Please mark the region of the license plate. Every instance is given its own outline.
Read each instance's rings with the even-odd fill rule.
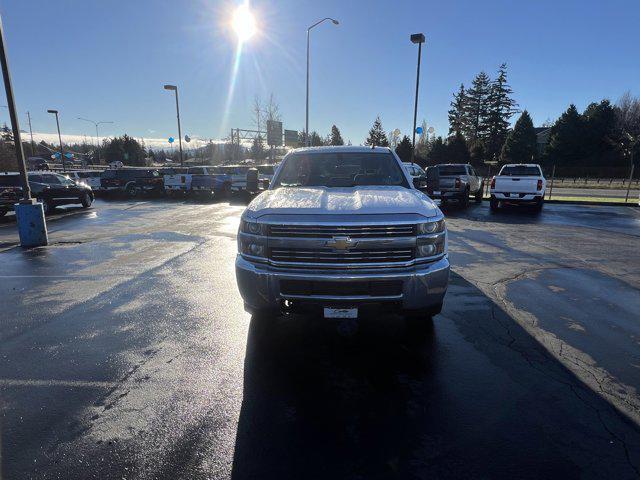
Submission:
[[[324,308],[324,318],[357,318],[358,314],[358,308]]]
[[[442,193],[439,191],[434,191],[433,194],[434,196],[438,196]]]

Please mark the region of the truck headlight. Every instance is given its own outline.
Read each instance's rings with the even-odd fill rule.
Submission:
[[[241,232],[250,234],[255,235],[260,235],[264,234],[264,225],[260,223],[252,221],[241,220],[240,227]]]
[[[241,254],[243,254],[255,257],[265,257],[265,245],[254,242],[251,238],[241,238],[239,242],[239,249]]]
[[[443,232],[445,229],[445,221],[446,220],[442,219],[434,222],[426,222],[417,224],[417,234],[419,235],[439,233]]]

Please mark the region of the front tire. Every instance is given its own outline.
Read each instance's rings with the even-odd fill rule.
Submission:
[[[1,211],[0,209],[0,217],[1,217],[5,216],[8,212],[8,210],[6,210],[2,209]]]
[[[126,187],[125,191],[126,195],[130,198],[134,198],[137,196],[138,192],[138,191],[135,185],[130,185]]]
[[[490,207],[491,211],[495,212],[498,211],[499,207],[499,201],[493,197],[490,200]]]
[[[462,208],[467,208],[469,204],[469,197],[470,193],[469,190],[465,190],[465,191],[460,199],[460,204]]]
[[[80,203],[81,203],[83,208],[88,208],[92,205],[93,199],[89,193],[86,192],[81,195],[80,199]]]
[[[483,199],[484,185],[483,183],[480,188],[476,193],[474,199],[475,197],[475,202],[478,204],[482,202]]]
[[[51,214],[53,211],[55,207],[53,203],[49,200],[43,199],[36,199],[43,204],[43,212],[45,216]]]

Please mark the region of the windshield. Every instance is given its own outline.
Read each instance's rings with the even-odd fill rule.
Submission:
[[[466,174],[466,170],[464,165],[439,165],[438,168],[440,176],[464,175]]]
[[[504,176],[541,176],[541,173],[538,167],[534,166],[504,166],[499,175]]]
[[[284,161],[283,166],[274,182],[275,187],[299,186],[328,187],[378,186],[401,186],[409,188],[406,178],[394,156],[390,153],[360,152],[346,153],[328,152],[309,154],[301,153],[288,156]]]

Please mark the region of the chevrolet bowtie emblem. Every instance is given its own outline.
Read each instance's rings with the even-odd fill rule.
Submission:
[[[325,246],[338,250],[348,250],[357,246],[358,242],[353,240],[347,236],[336,236],[326,242]]]

